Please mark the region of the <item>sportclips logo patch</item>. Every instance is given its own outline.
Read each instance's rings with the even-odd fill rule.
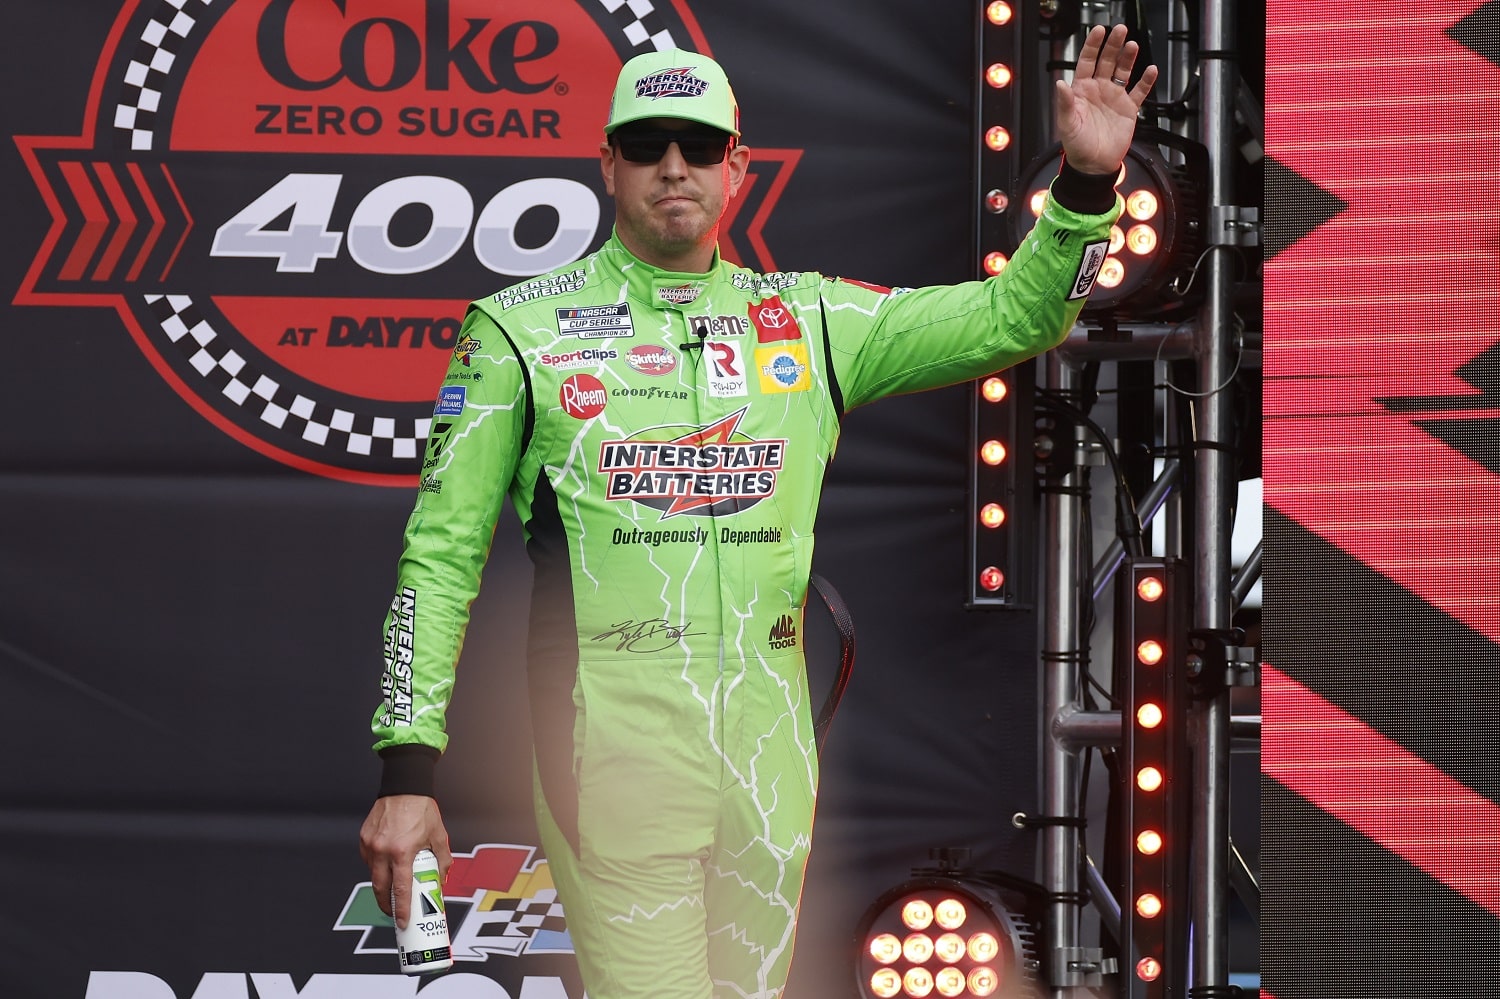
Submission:
[[[456,854],[441,891],[449,922],[452,955],[457,962],[483,962],[492,955],[572,954],[573,947],[547,861],[534,859],[535,847],[507,844],[483,844],[467,856]],[[392,955],[392,968],[396,951],[393,920],[379,909],[370,881],[355,885],[333,929],[360,932],[353,953]]]
[[[112,307],[151,364],[197,412],[242,443],[285,464],[330,477],[376,484],[412,486],[431,420],[433,392],[456,345],[465,304],[571,262],[601,241],[608,212],[596,154],[615,76],[629,57],[657,48],[709,49],[684,1],[627,4],[547,0],[126,0],[115,20],[97,64],[82,135],[15,139],[52,219],[47,233],[12,233],[40,246],[14,301],[22,305]],[[774,270],[762,232],[801,151],[757,148],[751,171],[760,175],[730,207],[722,232],[724,256],[758,270]]]
[[[601,445],[598,471],[605,476],[607,499],[634,502],[661,512],[661,521],[678,515],[721,516],[742,511],[773,495],[785,455],[786,440],[755,440],[737,432],[746,411],[745,407],[707,427],[673,435],[684,428],[656,428],[625,440],[607,441]]]

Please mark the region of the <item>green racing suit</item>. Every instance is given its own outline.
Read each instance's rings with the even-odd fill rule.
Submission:
[[[445,716],[469,614],[503,500],[508,494],[522,523],[534,580],[526,659],[534,738],[534,802],[542,839],[591,999],[778,997],[788,973],[819,774],[801,640],[819,493],[845,411],[878,398],[979,378],[1051,348],[1071,329],[1102,261],[1118,200],[1095,185],[1086,215],[1059,205],[1059,181],[1043,215],[1000,275],[985,281],[897,291],[810,273],[756,273],[716,258],[706,275],[662,272],[633,257],[615,237],[581,261],[472,303],[438,397],[385,633],[384,697],[372,723],[387,770],[381,793],[431,793],[431,768],[446,744]]]

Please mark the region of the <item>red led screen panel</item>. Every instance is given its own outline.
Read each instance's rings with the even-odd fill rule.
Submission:
[[[1500,994],[1493,955],[1500,953],[1500,121],[1500,2],[1465,0],[1393,5],[1272,0],[1267,9],[1264,467],[1266,512],[1262,773],[1262,985],[1276,997],[1450,997]]]

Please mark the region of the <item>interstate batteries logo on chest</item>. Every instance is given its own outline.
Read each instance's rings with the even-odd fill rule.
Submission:
[[[680,515],[721,516],[743,511],[774,494],[779,473],[784,464],[787,443],[785,439],[755,440],[738,431],[747,409],[743,408],[707,427],[689,429],[680,427],[656,428],[623,440],[602,442],[597,470],[605,478],[607,498],[612,501],[627,501],[660,511],[662,520]]]
[[[457,343],[466,303],[515,286],[536,298],[566,295],[576,282],[535,278],[571,263],[604,241],[608,216],[597,153],[615,75],[629,57],[658,48],[710,49],[684,0],[621,3],[572,0],[122,0],[102,52],[74,62],[95,71],[82,136],[16,138],[52,220],[46,233],[16,234],[39,248],[14,301],[23,305],[104,306],[115,310],[150,364],[199,414],[242,443],[285,464],[338,479],[412,486],[432,419],[433,393]],[[727,258],[771,270],[761,230],[799,150],[770,151],[758,166],[767,181],[724,234]],[[628,336],[628,313],[579,317],[570,333],[582,339]]]

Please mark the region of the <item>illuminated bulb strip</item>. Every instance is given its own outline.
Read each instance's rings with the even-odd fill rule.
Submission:
[[[986,6],[986,17],[993,25],[1002,26],[1008,24],[1014,16],[1012,6],[1008,3],[997,0]]]

